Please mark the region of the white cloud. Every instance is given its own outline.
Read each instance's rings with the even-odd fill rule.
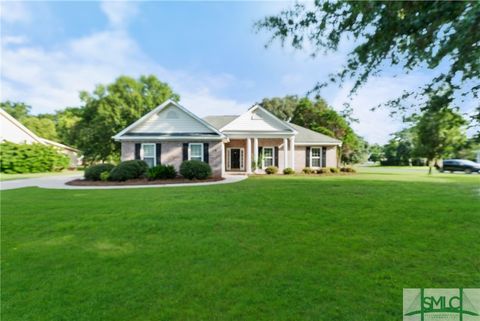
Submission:
[[[15,36],[16,41],[2,41],[1,46],[2,57],[1,64],[1,100],[23,101],[31,105],[34,113],[52,112],[67,106],[77,106],[81,103],[79,99],[79,90],[93,90],[96,84],[112,82],[115,78],[123,74],[135,77],[144,74],[154,74],[161,80],[169,83],[182,98],[182,103],[200,115],[224,113],[238,113],[246,109],[248,105],[231,99],[219,98],[216,93],[236,83],[237,79],[229,74],[210,74],[203,72],[188,72],[180,70],[170,70],[157,63],[144,54],[134,39],[123,29],[108,28],[109,29],[71,40],[65,43],[60,43],[50,49],[20,41],[23,37]],[[111,24],[123,23],[124,13],[109,2],[101,7],[108,7]]]
[[[5,0],[0,3],[0,18],[1,22],[6,23],[26,23],[30,22],[32,17],[30,12],[27,8],[23,2],[11,1],[6,2]]]
[[[106,15],[112,28],[122,28],[126,27],[131,20],[138,14],[138,4],[133,2],[121,1],[102,1],[101,6],[102,10]]]

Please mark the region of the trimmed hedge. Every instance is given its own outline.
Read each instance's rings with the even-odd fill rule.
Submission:
[[[339,169],[341,170],[339,171],[343,172],[352,173],[356,173],[356,170],[354,168],[350,167],[343,167]]]
[[[302,168],[304,169],[302,170],[304,174],[312,174],[316,172],[311,168],[309,167],[304,167],[306,168]]]
[[[191,180],[194,179],[205,179],[211,176],[212,172],[210,165],[204,162],[196,160],[188,160],[190,161],[185,161],[181,163],[180,169],[180,173],[183,177]]]
[[[109,179],[113,181],[125,181],[131,179],[136,179],[145,177],[148,169],[148,165],[142,160],[131,160],[122,162],[111,170],[110,174]]]
[[[86,180],[98,181],[101,180],[101,174],[104,172],[110,172],[115,166],[111,164],[105,163],[101,164],[93,165],[87,168],[84,173],[84,176]]]
[[[283,170],[283,174],[288,175],[295,174],[295,170],[291,168],[286,168]]]
[[[177,173],[174,166],[172,165],[159,165],[149,169],[147,173],[147,176],[149,180],[162,179],[172,179],[176,177]]]
[[[36,143],[32,144],[17,144],[9,142],[4,142],[0,144],[0,172],[9,173],[33,173],[59,171],[68,168],[70,161],[69,157],[57,151],[54,147]]]
[[[278,171],[278,167],[274,166],[269,166],[265,169],[265,173],[270,175],[272,174],[276,174]]]

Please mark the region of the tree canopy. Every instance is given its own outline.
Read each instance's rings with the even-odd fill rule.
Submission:
[[[301,98],[294,95],[288,95],[282,98],[277,97],[268,99],[267,97],[261,101],[260,105],[271,112],[279,118],[341,140],[343,146],[339,149],[340,153],[340,161],[348,163],[355,163],[361,161],[366,154],[366,144],[362,138],[355,134],[347,120],[326,103],[325,99],[319,98],[311,100],[305,97]]]
[[[428,97],[435,95],[451,104],[456,95],[471,96],[478,99],[480,88],[480,34],[478,30],[480,23],[480,2],[476,1],[352,1],[316,0],[313,6],[298,4],[275,15],[266,17],[255,24],[258,30],[267,29],[272,35],[270,42],[278,38],[282,44],[289,43],[293,48],[310,50],[314,56],[320,52],[337,51],[342,40],[348,38],[354,45],[342,70],[331,77],[330,81],[343,83],[346,79],[354,79],[353,94],[372,77],[379,74],[387,65],[401,67],[404,73],[408,73],[415,69],[425,67],[432,70],[433,78],[422,86],[418,91],[406,92],[396,99],[390,101],[386,104],[399,108],[405,107],[405,98],[415,94],[417,100],[413,104],[418,105],[418,99],[423,98],[423,108],[428,107]],[[320,80],[312,91],[318,91],[328,83]],[[475,118],[480,122],[480,103]]]

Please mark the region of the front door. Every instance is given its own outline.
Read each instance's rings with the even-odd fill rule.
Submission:
[[[231,160],[231,169],[235,169],[239,170],[240,168],[240,149],[233,148],[229,151],[231,151],[230,162]]]

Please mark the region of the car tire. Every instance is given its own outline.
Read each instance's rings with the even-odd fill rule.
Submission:
[[[472,170],[470,169],[465,169],[464,173],[465,172],[467,174],[471,174],[472,172]]]

